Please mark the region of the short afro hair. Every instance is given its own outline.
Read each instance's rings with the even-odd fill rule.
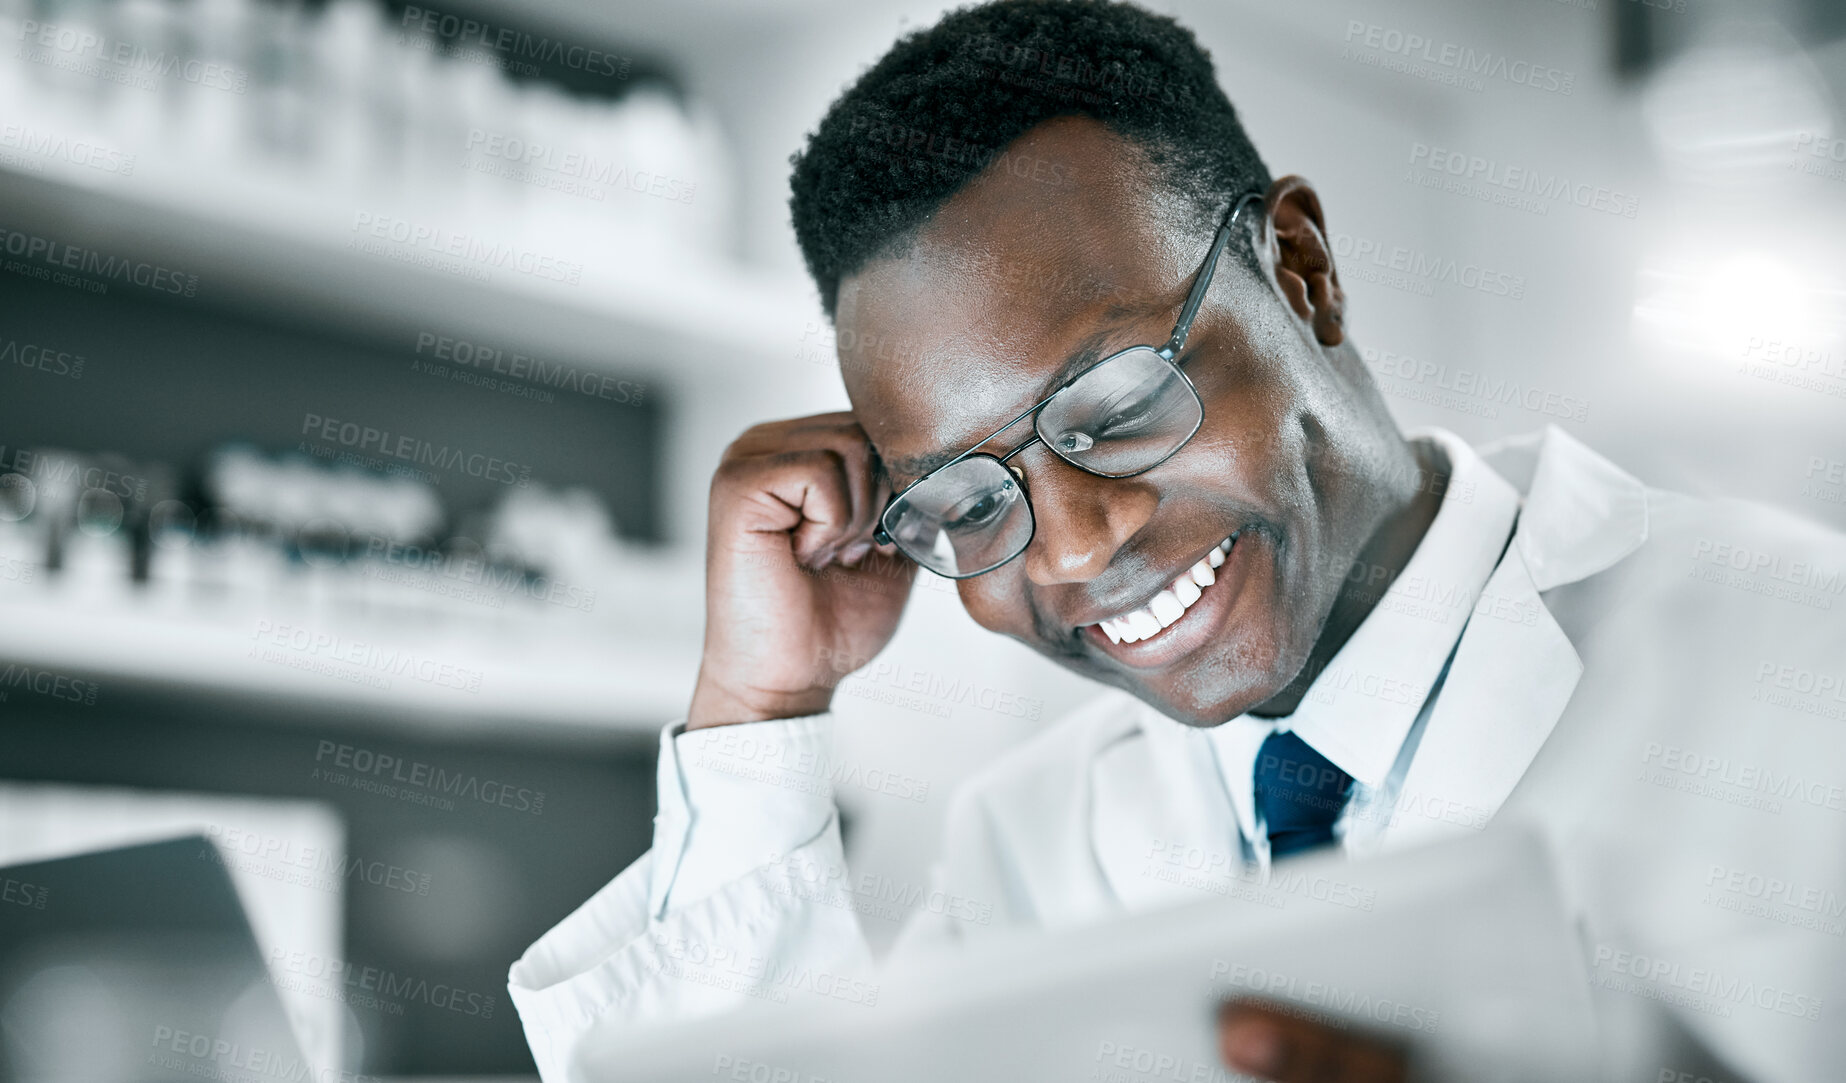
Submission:
[[[1091,116],[1136,146],[1166,186],[1188,199],[1204,219],[1244,192],[1266,190],[1271,178],[1216,79],[1211,58],[1190,31],[1169,18],[1114,0],[998,0],[949,12],[935,26],[904,36],[833,103],[803,150],[792,157],[791,214],[796,237],[829,319],[835,314],[839,281],[894,248],[1028,130],[1052,117]]]

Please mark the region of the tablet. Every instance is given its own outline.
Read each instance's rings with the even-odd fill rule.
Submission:
[[[1223,1000],[1259,995],[1311,1018],[1400,1040],[1416,1050],[1418,1078],[1523,1081],[1596,1078],[1595,1032],[1583,956],[1562,907],[1545,845],[1536,835],[1499,827],[1477,836],[1359,862],[1329,853],[1282,863],[1263,889],[1052,934],[1027,935],[880,971],[871,1003],[766,1004],[701,1022],[591,1035],[571,1067],[572,1083],[723,1081],[798,1083],[1087,1080],[1103,1083],[1224,1083],[1243,1078],[1223,1067],[1215,1052],[1214,1011]]]

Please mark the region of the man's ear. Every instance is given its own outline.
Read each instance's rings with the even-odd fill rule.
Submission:
[[[1267,219],[1270,231],[1269,244],[1277,286],[1294,313],[1311,327],[1319,344],[1328,348],[1343,343],[1344,296],[1339,284],[1317,194],[1305,179],[1292,175],[1275,180],[1266,194]]]

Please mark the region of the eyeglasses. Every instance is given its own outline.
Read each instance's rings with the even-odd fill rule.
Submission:
[[[880,544],[893,544],[914,562],[945,578],[966,579],[989,572],[1024,552],[1035,534],[1035,523],[1021,472],[1007,461],[1039,441],[1072,466],[1102,478],[1127,478],[1155,468],[1183,448],[1202,425],[1204,404],[1176,360],[1209,288],[1215,267],[1244,208],[1262,197],[1251,193],[1236,203],[1221,226],[1183,306],[1172,335],[1163,347],[1133,346],[1108,356],[1080,373],[972,447],[891,497],[873,537]],[[978,450],[1030,416],[1036,435],[1001,457]]]

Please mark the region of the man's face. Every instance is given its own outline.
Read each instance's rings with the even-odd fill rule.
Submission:
[[[977,622],[1194,725],[1216,725],[1270,699],[1300,671],[1353,561],[1383,515],[1370,485],[1393,429],[1352,386],[1356,364],[1333,361],[1267,282],[1233,254],[1222,261],[1180,363],[1204,401],[1203,425],[1187,446],[1161,465],[1133,478],[1107,479],[1084,473],[1037,444],[1009,461],[1022,471],[1037,527],[1029,548],[1010,563],[959,584],[963,604]],[[843,376],[857,415],[899,489],[992,433],[1087,364],[1128,346],[1164,344],[1214,231],[1153,182],[1135,150],[1095,121],[1066,117],[1040,125],[1009,147],[1010,158],[955,195],[903,250],[843,280],[837,305]],[[1097,623],[1141,609],[1229,541],[1229,552],[1183,615],[1144,640],[1114,644]],[[1024,422],[986,448],[1001,456],[1033,435]]]

